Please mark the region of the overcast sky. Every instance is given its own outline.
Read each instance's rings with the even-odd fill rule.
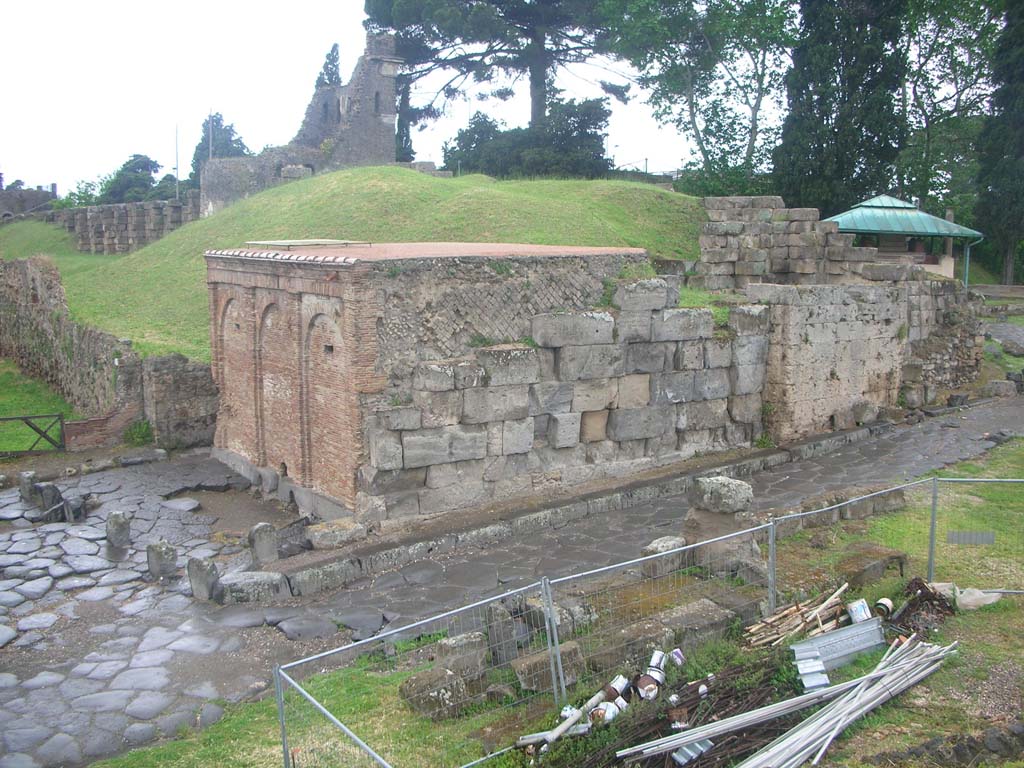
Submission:
[[[5,3],[0,33],[6,73],[0,93],[0,169],[7,184],[19,178],[32,187],[56,182],[61,195],[81,180],[90,180],[117,169],[132,153],[146,154],[165,166],[161,173],[174,172],[176,125],[181,178],[189,174],[191,157],[208,110],[220,111],[253,150],[287,143],[297,131],[325,55],[334,41],[340,44],[342,77],[346,81],[364,46],[362,0],[295,0],[285,3],[179,0],[173,3],[49,0],[42,2]],[[674,170],[689,153],[686,141],[672,128],[660,127],[645,104],[637,100],[628,106],[614,103],[606,151],[618,166],[643,167],[645,157],[652,171]],[[528,123],[529,105],[525,81],[510,102],[456,103],[446,117],[413,136],[418,159],[442,163],[441,148],[478,108],[514,127]],[[593,81],[612,77],[593,66],[563,73],[556,84],[570,97],[584,98],[601,95]]]

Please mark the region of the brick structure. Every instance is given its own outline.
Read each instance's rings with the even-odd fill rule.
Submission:
[[[760,433],[767,311],[759,308],[734,309],[731,329],[715,329],[709,310],[674,309],[678,290],[659,278],[619,287],[611,307],[595,309],[625,267],[647,261],[643,250],[541,246],[423,243],[268,251],[208,251],[214,371],[222,396],[215,443],[219,455],[265,488],[326,517],[353,513],[368,522],[479,506],[651,468],[705,451],[750,444]]]

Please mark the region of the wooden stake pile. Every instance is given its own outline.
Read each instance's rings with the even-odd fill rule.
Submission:
[[[801,634],[811,637],[839,628],[849,621],[844,606],[840,598],[849,586],[845,583],[827,598],[817,598],[803,603],[797,602],[785,608],[749,627],[745,631],[747,645],[751,647],[777,647],[794,635]]]

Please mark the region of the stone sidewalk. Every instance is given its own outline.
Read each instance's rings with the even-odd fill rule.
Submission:
[[[175,540],[182,552],[204,553],[222,546],[210,537],[210,516],[173,509],[166,497],[192,489],[224,490],[245,484],[222,465],[208,458],[192,456],[158,464],[114,470],[60,484],[96,493],[103,503],[77,531],[60,524],[0,529],[0,556],[6,556],[1,593],[11,605],[0,605],[0,631],[27,622],[0,655],[0,768],[77,765],[178,733],[180,728],[208,725],[222,716],[221,699],[235,701],[264,689],[273,666],[342,643],[348,635],[336,632],[333,620],[350,628],[356,637],[371,635],[387,624],[408,623],[546,576],[555,577],[636,557],[646,542],[678,531],[687,507],[684,498],[668,498],[613,514],[590,517],[560,529],[451,556],[422,561],[315,599],[273,607],[217,606],[193,601],[181,580],[157,585],[143,580],[140,557],[75,574],[73,557],[103,558],[102,519],[113,508],[131,511],[145,528],[135,547],[159,534]],[[975,457],[995,444],[986,437],[1002,429],[1024,434],[1024,400],[1016,397],[892,431],[819,458],[790,463],[751,478],[759,507],[784,507],[827,491],[898,482],[959,460]],[[37,597],[25,596],[24,584],[50,578],[46,588]],[[12,508],[12,496],[0,494],[0,508]]]

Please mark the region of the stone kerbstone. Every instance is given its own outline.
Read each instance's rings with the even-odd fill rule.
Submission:
[[[651,342],[651,319],[652,315],[650,311],[623,311],[617,314],[615,324],[615,339],[618,343]]]
[[[566,448],[574,446],[579,443],[581,423],[581,413],[563,413],[561,414],[553,414],[549,417],[548,426],[548,441],[553,448]]]
[[[690,553],[686,551],[663,556],[641,563],[641,573],[644,578],[652,579],[661,577],[679,570],[687,565],[687,558]],[[675,536],[664,536],[653,541],[642,549],[640,557],[645,557],[662,554],[686,546],[686,538]]]
[[[291,592],[288,587],[288,582],[283,574],[270,572],[256,571],[227,574],[220,581],[223,591],[223,599],[226,604],[245,603],[258,603],[291,597]]]
[[[652,338],[656,341],[678,341],[708,338],[712,336],[714,327],[713,318],[709,309],[667,309],[661,312],[655,312],[652,319]]]
[[[696,509],[723,514],[742,514],[749,511],[753,503],[753,491],[751,485],[743,481],[721,476],[716,477],[696,478],[688,494],[689,503]]]
[[[403,468],[402,438],[399,432],[387,430],[372,430],[369,435],[370,464],[374,467],[382,470],[396,470]]]
[[[582,313],[544,314],[533,316],[531,323],[531,336],[539,346],[556,348],[572,345],[611,344],[613,340],[614,322],[612,315],[606,312],[587,312]]]
[[[483,459],[487,454],[487,429],[485,425],[459,425],[402,433],[403,452],[405,467],[409,469],[473,459]]]
[[[197,600],[221,602],[223,589],[220,583],[220,576],[216,563],[210,558],[189,558],[186,569],[193,596]]]
[[[250,528],[248,535],[248,542],[256,564],[261,565],[273,562],[278,559],[278,539],[277,532],[274,526],[266,522],[260,522]]]
[[[529,415],[529,387],[525,385],[512,385],[486,388],[468,389],[464,391],[462,421],[466,424],[483,424],[489,422],[524,419]]]
[[[607,439],[607,426],[609,415],[609,410],[601,410],[582,413],[581,420],[581,429],[580,438],[582,442],[600,442]]]
[[[616,306],[625,311],[659,310],[665,308],[668,295],[668,287],[666,282],[658,277],[620,285],[615,291],[613,301]]]
[[[417,713],[435,721],[458,717],[470,700],[465,680],[461,676],[450,670],[439,667],[414,674],[402,682],[399,688],[399,692],[403,700]]]
[[[567,412],[571,409],[574,392],[574,384],[570,382],[541,382],[531,386],[529,390],[529,415],[534,416],[545,414]]]
[[[130,544],[131,533],[130,530],[130,521],[123,511],[116,510],[109,513],[105,525],[107,542],[110,546],[121,549],[127,548]]]
[[[528,453],[533,446],[534,426],[532,416],[524,419],[513,421],[504,421],[502,431],[502,455],[511,455]]]
[[[422,391],[439,392],[455,389],[455,368],[451,362],[423,362],[418,364],[415,369],[413,383],[414,389]]]
[[[162,539],[158,542],[149,544],[146,551],[148,571],[152,577],[158,579],[173,575],[176,571],[177,550],[165,540]]]
[[[567,346],[558,349],[556,356],[556,365],[558,378],[563,381],[573,381],[581,379],[600,379],[621,376],[625,371],[624,351],[622,346],[615,344],[603,344],[605,345]]]
[[[540,365],[536,350],[516,345],[501,345],[500,346],[477,350],[477,358],[484,369],[486,376],[485,380],[488,386],[520,385],[537,383],[540,379]]]
[[[610,412],[607,430],[609,439],[616,441],[633,440],[658,437],[675,431],[675,408],[668,406],[655,406],[646,408],[634,409],[618,409]]]
[[[572,410],[576,412],[594,411],[609,408],[614,404],[618,396],[618,385],[619,379],[591,379],[593,380],[578,381],[571,385],[573,389],[572,402]]]
[[[651,395],[650,374],[635,374],[624,376],[618,379],[618,389],[614,407],[622,409],[629,409],[646,407],[650,402]]]

